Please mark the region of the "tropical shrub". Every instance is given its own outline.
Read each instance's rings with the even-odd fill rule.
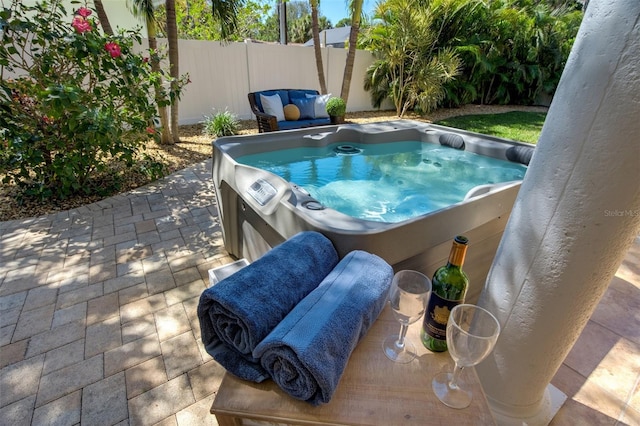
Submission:
[[[210,135],[219,137],[236,135],[238,133],[239,121],[236,115],[226,109],[225,111],[218,112],[211,116],[205,116],[205,119],[203,131],[206,135]]]
[[[141,155],[144,141],[156,135],[156,106],[153,102],[153,89],[160,81],[158,74],[152,72],[147,58],[133,52],[133,43],[142,41],[138,31],[121,32],[115,36],[102,36],[90,9],[81,6],[74,14],[68,14],[61,2],[44,0],[31,7],[18,1],[0,11],[1,42],[0,47],[0,71],[2,75],[0,86],[0,123],[2,152],[0,173],[4,183],[15,183],[27,196],[64,198],[76,194],[104,193],[117,189],[119,176],[123,169],[137,168],[152,178],[162,176],[163,165]],[[171,93],[159,101],[167,104]],[[104,188],[104,182],[110,182],[111,188]]]
[[[494,0],[490,2],[479,0],[415,0],[421,15],[429,18],[422,21],[423,33],[432,33],[429,39],[417,34],[412,41],[409,34],[390,30],[393,20],[403,19],[393,6],[400,0],[387,0],[379,4],[377,11],[379,19],[369,35],[361,40],[360,47],[379,51],[379,38],[386,37],[394,38],[385,44],[398,46],[394,51],[401,52],[400,47],[412,43],[417,46],[410,51],[452,52],[461,61],[459,73],[443,82],[437,101],[438,106],[457,106],[469,103],[496,104],[534,104],[543,96],[551,96],[555,91],[582,18],[581,6],[570,2],[537,0]],[[378,90],[395,79],[385,83],[389,70],[371,69],[371,75],[365,79],[365,88],[371,91],[372,100],[377,100],[386,93]],[[412,56],[419,62],[428,62],[433,55]],[[397,55],[378,51],[381,58],[394,59]],[[417,71],[406,72],[411,81],[420,76]],[[380,17],[380,12],[393,15]]]
[[[437,33],[434,29],[434,14],[418,0],[388,0],[383,3],[378,3],[374,18],[379,23],[371,27],[365,32],[366,45],[374,52],[375,62],[367,69],[364,86],[370,93],[373,106],[378,108],[386,98],[391,99],[396,107],[396,113],[401,117],[408,111],[415,109],[424,112],[434,109],[445,96],[444,85],[458,74],[461,63],[459,57],[450,49],[437,47]]]

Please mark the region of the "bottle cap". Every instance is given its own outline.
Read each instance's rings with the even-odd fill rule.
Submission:
[[[460,244],[467,245],[469,241],[467,237],[462,235],[459,235],[455,237],[454,241]]]

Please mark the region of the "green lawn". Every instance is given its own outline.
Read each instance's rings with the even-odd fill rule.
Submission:
[[[511,111],[506,113],[479,115],[470,115],[454,117],[439,121],[435,123],[446,126],[509,139],[517,141],[535,144],[539,137],[547,113]]]

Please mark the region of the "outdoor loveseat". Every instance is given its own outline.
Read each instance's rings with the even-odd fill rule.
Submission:
[[[325,125],[330,124],[330,119],[326,111],[325,105],[330,95],[320,95],[317,90],[305,89],[276,89],[248,93],[248,97],[251,108],[257,119],[258,128],[260,133],[281,130],[286,130]]]

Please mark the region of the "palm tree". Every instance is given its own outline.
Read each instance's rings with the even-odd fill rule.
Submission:
[[[340,96],[347,104],[355,58],[358,35],[360,28],[362,14],[363,0],[350,0],[349,7],[351,14],[351,26],[348,50],[343,77],[343,82]]]
[[[178,89],[179,79],[179,61],[178,38],[178,34],[176,18],[175,0],[166,0],[165,4],[166,12],[166,20],[169,58],[172,92],[176,93]],[[171,135],[174,142],[179,142],[179,128],[178,124],[179,120],[179,100],[176,98],[172,100],[171,107],[170,121],[171,127]]]
[[[127,0],[130,9],[134,16],[144,19],[146,24],[148,41],[150,53],[150,63],[153,71],[159,74],[161,72],[160,63],[160,59],[157,48],[156,29],[156,22],[154,14],[154,9],[153,0]],[[169,144],[173,143],[166,107],[161,100],[163,97],[161,82],[155,85],[155,93],[162,130],[161,133],[161,144]]]
[[[169,70],[171,78],[171,94],[179,93],[178,92],[180,82],[179,63],[178,28],[177,27],[175,0],[165,0],[166,26],[166,34],[168,42]],[[222,38],[227,39],[237,30],[237,16],[239,7],[242,5],[244,0],[213,0],[211,4],[212,6],[212,15],[220,24],[220,30]],[[170,123],[163,124],[163,128],[167,129],[166,133],[171,143],[180,142],[179,127],[179,98],[172,95],[170,117]],[[138,3],[152,3],[152,0],[132,0]],[[164,113],[165,121],[167,113],[165,108]],[[151,36],[149,39],[151,49]],[[163,120],[161,111],[161,122]],[[163,142],[165,135],[163,132]]]
[[[237,21],[237,17],[239,9],[243,4],[245,0],[211,0],[212,12],[214,19],[220,23],[220,27],[221,37],[226,40],[238,29]]]
[[[314,42],[314,49],[319,82],[322,94],[326,94],[327,90],[324,72],[322,57],[322,53],[320,45],[319,31],[318,14],[318,10],[319,0],[310,0],[311,9],[312,25],[312,34]]]
[[[438,33],[434,28],[434,15],[430,10],[420,7],[419,0],[388,0],[384,3],[379,3],[375,15],[382,23],[370,29],[368,33],[370,48],[375,52],[376,60],[367,70],[364,89],[371,92],[373,107],[379,107],[384,98],[390,98],[394,102],[398,116],[401,117],[408,111],[415,108],[423,112],[428,112],[436,107],[445,95],[444,85],[451,80],[460,72],[461,60],[450,48],[441,48],[436,45]]]
[[[105,34],[110,35],[115,35],[110,25],[110,23],[102,2],[102,0],[94,0],[94,4],[98,17],[101,26]]]

